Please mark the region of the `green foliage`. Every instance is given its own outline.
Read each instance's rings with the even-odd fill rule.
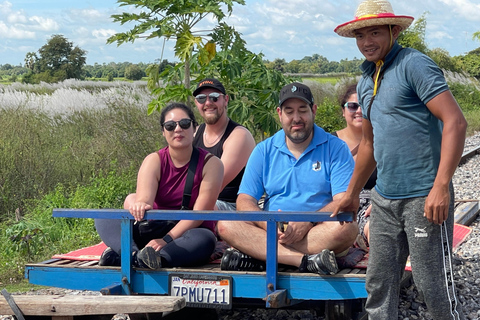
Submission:
[[[425,40],[425,35],[427,22],[425,17],[428,12],[425,12],[424,14],[415,20],[413,24],[406,30],[401,33],[398,39],[398,43],[403,46],[415,49],[423,53],[428,54],[428,49]]]
[[[45,45],[38,50],[39,55],[33,52],[26,53],[25,62],[25,66],[32,71],[35,75],[23,80],[24,82],[33,83],[39,83],[40,81],[49,82],[56,82],[71,78],[82,79],[82,68],[86,62],[86,52],[77,46],[73,47],[73,43],[68,41],[64,36],[56,34],[52,36]]]
[[[23,214],[28,206],[26,200],[40,197],[54,189],[57,184],[61,183],[68,187],[88,184],[91,177],[114,167],[125,170],[131,167],[138,168],[146,155],[162,147],[163,141],[157,117],[148,117],[144,108],[138,108],[112,97],[111,105],[106,109],[78,111],[68,115],[50,115],[45,111],[20,108],[16,109],[0,109],[0,221],[13,217],[17,208]]]
[[[132,64],[132,65],[127,66],[125,69],[125,73],[124,75],[126,79],[131,80],[140,80],[145,74],[143,70],[137,65]]]
[[[456,62],[459,66],[460,69],[465,71],[472,76],[478,79],[480,79],[480,48],[475,49],[477,50],[470,51],[467,55],[458,57],[455,58]]]
[[[124,197],[135,189],[134,185],[136,169],[121,173],[114,170],[100,174],[96,177],[92,178],[88,186],[78,186],[74,188],[67,188],[60,184],[51,192],[45,195],[42,199],[30,201],[24,217],[18,222],[0,224],[2,231],[0,238],[0,282],[17,281],[23,277],[23,263],[32,262],[49,259],[54,253],[65,253],[81,247],[92,245],[98,243],[100,239],[94,228],[94,223],[92,219],[69,218],[52,218],[52,208],[122,208]]]
[[[188,0],[180,1],[161,0],[152,2],[148,0],[119,0],[120,6],[133,6],[137,9],[141,9],[140,13],[123,12],[122,14],[112,15],[113,20],[122,24],[132,22],[137,24],[132,29],[126,32],[115,34],[108,39],[106,43],[111,43],[115,42],[120,45],[126,42],[133,42],[140,37],[144,37],[148,39],[164,37],[166,41],[171,39],[175,40],[175,56],[179,58],[184,63],[185,73],[184,81],[187,88],[190,86],[190,68],[189,62],[193,55],[194,49],[201,53],[198,57],[200,63],[207,63],[215,54],[211,41],[208,36],[208,31],[194,31],[197,24],[201,21],[210,16],[219,23],[227,16],[223,9],[226,5],[226,10],[229,16],[232,11],[234,3],[245,4],[244,0],[227,0],[223,1],[215,0]]]
[[[475,111],[480,111],[480,91],[472,85],[467,85],[459,83],[450,83],[449,86],[452,93],[456,99],[458,103],[464,112]]]
[[[267,68],[263,62],[262,55],[252,53],[245,48],[245,43],[238,32],[228,25],[221,23],[213,31],[210,35],[213,43],[216,43],[220,50],[216,54],[208,63],[202,63],[200,58],[201,52],[196,53],[189,62],[189,69],[194,75],[194,85],[186,87],[182,84],[187,76],[185,72],[184,63],[179,63],[173,67],[168,68],[160,74],[154,68],[149,74],[149,86],[156,97],[149,106],[149,111],[160,110],[170,101],[192,101],[192,93],[198,81],[207,77],[215,77],[223,83],[230,98],[228,114],[231,118],[249,129],[254,136],[270,135],[276,132],[279,128],[275,112],[278,102],[278,94],[282,86],[297,78],[284,76],[281,72]],[[165,86],[158,86],[161,79]]]

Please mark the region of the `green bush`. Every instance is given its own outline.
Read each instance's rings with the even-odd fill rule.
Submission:
[[[23,276],[24,263],[35,262],[46,260],[56,253],[65,253],[83,247],[98,243],[100,239],[94,227],[93,219],[69,218],[52,218],[52,209],[57,208],[122,208],[125,197],[135,190],[135,181],[137,168],[132,168],[120,174],[113,170],[90,179],[90,183],[86,186],[78,186],[74,188],[67,188],[60,184],[52,191],[39,200],[30,200],[24,215],[20,221],[0,224],[0,249],[0,283],[14,282],[20,280]],[[113,162],[112,167],[116,167]]]
[[[119,99],[112,99],[108,108],[99,110],[89,109],[74,112],[70,114],[52,115],[44,111],[24,108],[10,109],[0,109],[0,221],[14,216],[16,209],[22,213],[26,210],[26,199],[38,199],[53,190],[59,182],[68,188],[89,183],[92,176],[96,176],[100,173],[109,171],[114,160],[118,173],[133,167],[138,169],[142,161],[147,154],[163,147],[164,143],[157,116],[148,116],[145,107],[126,105]]]

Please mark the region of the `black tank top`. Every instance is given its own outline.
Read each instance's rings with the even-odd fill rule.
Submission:
[[[367,181],[364,187],[364,189],[369,190],[375,187],[376,183],[377,175],[377,169],[376,167]],[[338,136],[337,132],[330,133],[337,137],[339,137]]]
[[[221,138],[218,143],[211,147],[207,147],[204,145],[203,138],[206,124],[201,124],[197,130],[193,141],[193,145],[208,151],[213,154],[219,158],[221,158],[223,151],[223,145],[225,141],[236,127],[241,125],[230,119],[229,120],[226,130]],[[236,203],[236,200],[238,191],[244,172],[245,166],[238,174],[221,192],[218,199],[223,201]]]

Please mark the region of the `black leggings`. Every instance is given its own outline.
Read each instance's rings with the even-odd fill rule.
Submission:
[[[169,243],[159,251],[162,259],[162,266],[167,267],[178,267],[197,266],[205,264],[209,262],[211,254],[214,252],[216,244],[216,237],[211,230],[204,228],[195,228],[186,231],[182,236]],[[98,233],[105,244],[116,252],[120,254],[121,244],[120,236],[121,232],[121,220],[111,219],[95,219],[95,226]],[[140,249],[134,241],[133,244],[133,251],[137,251]]]

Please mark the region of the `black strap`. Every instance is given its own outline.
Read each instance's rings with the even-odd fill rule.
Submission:
[[[198,162],[199,156],[199,150],[195,147],[193,147],[193,150],[189,165],[183,194],[181,210],[189,210],[189,206],[192,194],[192,190],[193,186],[194,178],[195,173]]]
[[[404,48],[400,48],[397,52],[392,58],[390,63],[387,65],[383,65],[380,71],[380,74],[378,78],[377,89],[377,94],[378,94],[381,82],[382,78],[383,80],[384,73],[391,63],[393,63],[397,56]],[[367,111],[367,120],[371,121],[370,117],[371,109],[374,99],[376,95],[373,95],[368,106]]]

